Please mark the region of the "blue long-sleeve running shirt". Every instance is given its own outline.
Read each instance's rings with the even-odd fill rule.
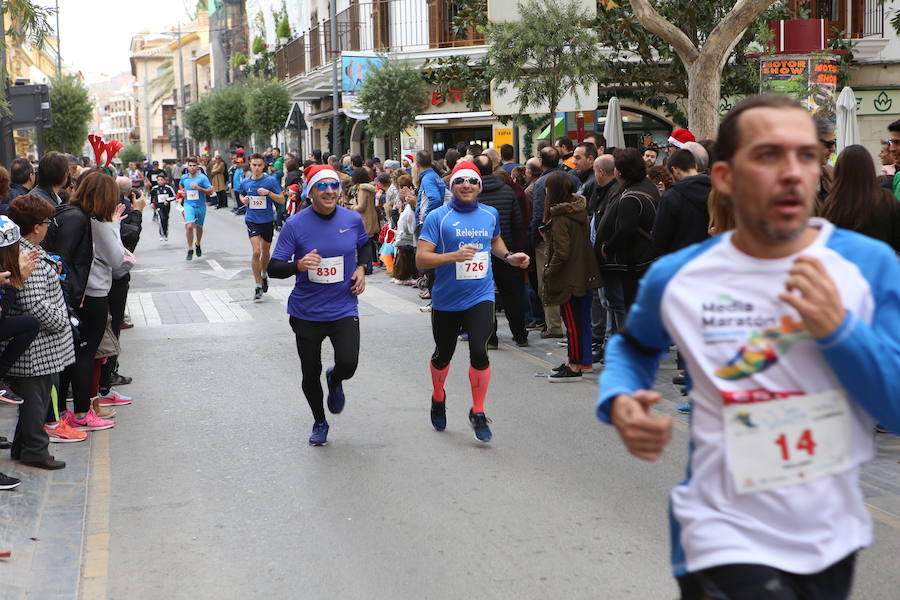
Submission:
[[[608,347],[597,407],[598,419],[609,423],[612,398],[652,387],[660,357],[674,341],[683,355],[692,384],[691,448],[687,478],[671,492],[672,560],[676,576],[723,564],[754,563],[802,574],[816,573],[872,542],[872,526],[858,482],[860,466],[874,456],[872,428],[876,420],[893,431],[900,431],[900,267],[893,251],[882,243],[835,227],[824,220],[812,219],[810,225],[820,230],[817,240],[797,255],[775,260],[754,259],[735,248],[729,232],[662,258],[647,272],[627,319],[626,334],[613,337]],[[779,298],[794,260],[802,254],[820,259],[838,288],[848,316],[833,334],[817,341],[808,334],[798,313]]]

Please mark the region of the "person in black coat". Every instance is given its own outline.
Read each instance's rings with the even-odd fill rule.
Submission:
[[[482,177],[482,190],[478,197],[479,203],[495,208],[499,215],[501,238],[511,252],[519,251],[517,243],[522,237],[523,222],[519,204],[513,189],[497,176],[492,174],[493,164],[488,156],[480,155],[473,159]],[[502,259],[491,256],[494,279],[509,325],[511,333],[517,345],[523,347],[528,345],[527,337],[528,332],[525,326],[523,299],[523,281],[520,269],[511,266]],[[488,342],[489,347],[498,347],[497,326],[495,319],[492,335]]]
[[[711,182],[708,175],[698,173],[694,156],[690,151],[679,149],[672,154],[667,161],[666,165],[676,182],[661,197],[656,219],[652,231],[653,244],[657,253],[661,256],[707,239],[709,226],[708,198],[711,188]]]
[[[646,165],[640,152],[633,148],[627,148],[616,153],[615,162],[616,177],[622,188],[621,194],[611,199],[600,223],[596,240],[600,251],[601,270],[604,278],[606,297],[616,321],[613,331],[618,331],[623,327],[626,313],[636,297],[639,281],[656,256],[650,234],[656,217],[658,198],[658,190],[655,184],[646,177]]]

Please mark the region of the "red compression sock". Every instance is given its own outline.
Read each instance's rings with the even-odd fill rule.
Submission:
[[[433,387],[433,392],[432,397],[434,401],[443,402],[445,398],[444,384],[446,380],[449,369],[449,364],[443,369],[437,369],[432,362],[429,363]]]
[[[473,413],[484,412],[484,403],[490,381],[491,371],[490,366],[482,370],[478,370],[470,366],[469,371],[469,377],[472,390],[473,404]]]

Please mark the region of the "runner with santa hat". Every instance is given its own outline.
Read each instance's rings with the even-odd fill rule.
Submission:
[[[528,268],[529,258],[526,253],[510,253],[501,238],[498,211],[492,207],[479,204],[477,197],[481,190],[481,177],[477,168],[471,161],[460,161],[450,175],[452,201],[428,213],[418,241],[416,263],[420,269],[435,269],[436,273],[432,296],[432,328],[436,347],[430,362],[433,390],[431,406],[431,422],[438,432],[446,428],[445,390],[444,386],[460,330],[468,332],[470,360],[469,377],[474,405],[469,412],[469,420],[478,441],[489,442],[493,436],[483,409],[491,372],[487,349],[488,340],[493,332],[494,312],[494,285],[490,258],[491,254],[518,268]]]
[[[306,182],[303,195],[311,199],[311,207],[289,218],[282,229],[268,267],[269,275],[276,278],[296,277],[295,286],[288,300],[289,322],[295,334],[302,375],[302,388],[315,420],[308,444],[315,446],[326,445],[329,426],[325,416],[321,380],[321,347],[325,337],[329,338],[334,350],[335,365],[325,372],[328,390],[327,405],[332,415],[343,411],[345,399],[342,383],[354,375],[358,363],[360,338],[357,296],[365,290],[364,264],[372,258],[368,256],[369,236],[358,212],[338,206],[341,190],[339,175],[328,164],[307,167],[304,174]]]

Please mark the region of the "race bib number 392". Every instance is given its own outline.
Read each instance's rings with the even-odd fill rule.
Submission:
[[[844,471],[851,466],[849,454],[850,410],[846,394],[842,389],[814,394],[794,396],[762,402],[727,404],[723,409],[729,470],[738,493],[750,493],[774,489],[797,484]]]
[[[456,280],[482,279],[486,277],[489,262],[489,252],[477,252],[470,261],[456,263]]]
[[[265,196],[249,196],[249,208],[254,209],[265,209],[267,206],[267,202]]]

